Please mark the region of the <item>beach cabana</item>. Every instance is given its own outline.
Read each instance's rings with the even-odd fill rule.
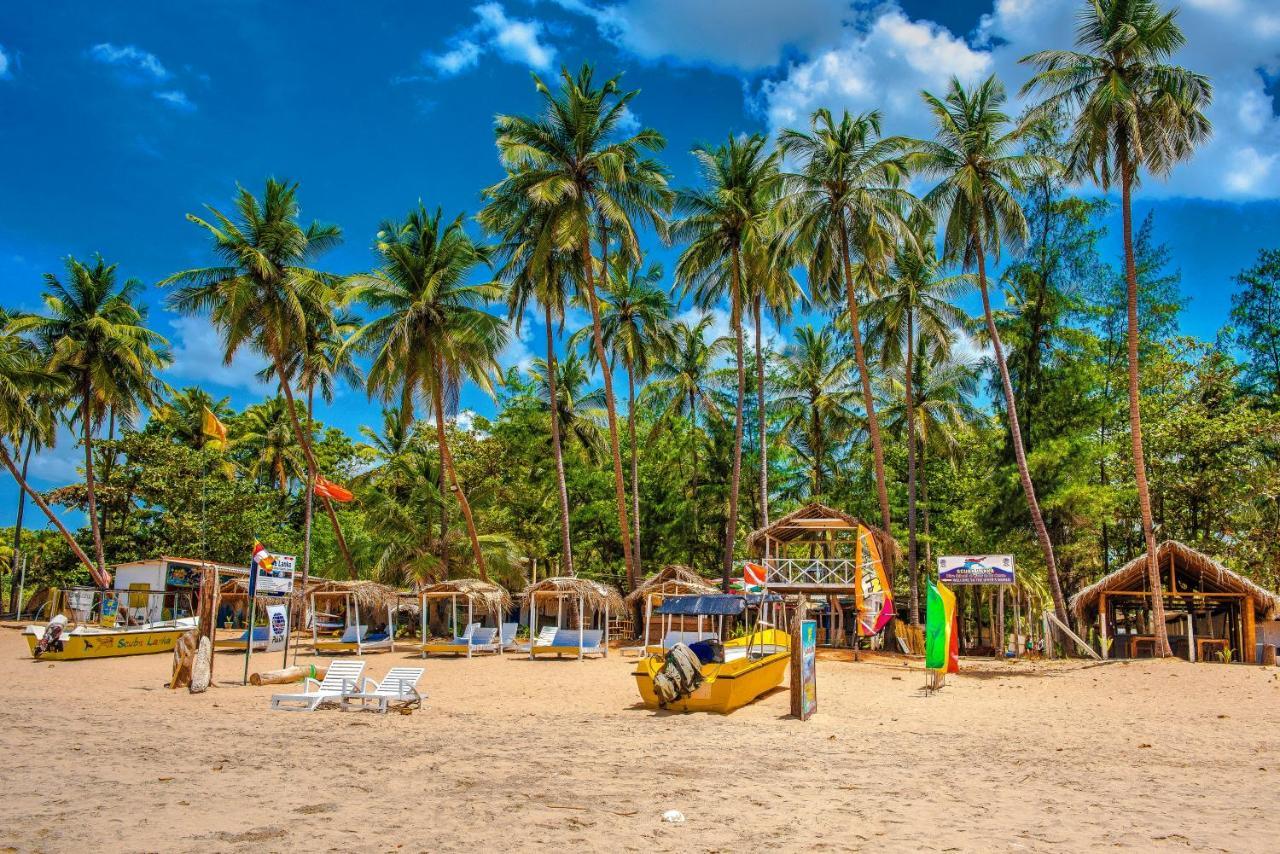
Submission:
[[[624,602],[628,608],[634,608],[643,603],[644,619],[641,647],[656,645],[660,647],[670,646],[666,640],[677,638],[672,632],[680,632],[679,642],[688,642],[684,636],[691,627],[696,636],[693,640],[703,639],[703,620],[700,615],[694,619],[692,627],[686,626],[684,617],[662,616],[656,626],[652,619],[654,610],[669,596],[680,595],[713,595],[719,593],[719,589],[688,566],[676,564],[670,564],[651,575],[626,596]],[[724,638],[722,624],[718,637]]]
[[[312,620],[313,649],[318,654],[362,653],[383,650],[394,651],[394,638],[397,626],[396,617],[401,605],[399,592],[389,586],[366,580],[320,582],[306,592]],[[320,611],[322,606],[326,608],[341,607],[343,619],[343,631],[340,637],[322,639],[319,634],[319,616],[336,616],[327,611]],[[385,615],[384,630],[371,631],[368,621]]]
[[[501,653],[503,644],[501,637],[489,642],[477,643],[471,632],[478,614],[482,620],[487,615],[500,635],[503,617],[511,607],[510,594],[503,588],[490,582],[467,578],[449,580],[426,586],[420,591],[422,652],[423,657],[432,654],[472,655],[476,651]],[[429,640],[429,607],[436,602],[448,602],[451,634],[448,640],[434,641]],[[460,625],[458,617],[465,606],[465,622]]]
[[[551,644],[531,643],[529,657],[574,655],[580,659],[589,654],[599,654],[606,658],[609,639],[609,611],[617,612],[624,607],[620,594],[612,587],[603,583],[579,577],[549,577],[528,585],[521,594],[529,609],[530,637],[538,637],[539,611],[554,601],[557,633]],[[566,626],[566,616],[576,616],[576,627]],[[593,629],[588,626],[598,621],[603,629]]]
[[[1280,609],[1280,598],[1207,555],[1175,540],[1161,542],[1156,549],[1169,643],[1175,655],[1190,661],[1256,661],[1257,619],[1273,619]],[[1152,619],[1153,594],[1150,587],[1146,552],[1072,597],[1070,607],[1086,635],[1091,627],[1096,627],[1096,646],[1104,658],[1140,658],[1154,655],[1155,635]]]

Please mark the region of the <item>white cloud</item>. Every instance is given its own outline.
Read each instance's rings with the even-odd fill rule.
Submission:
[[[159,81],[167,80],[171,75],[156,56],[133,45],[117,46],[111,43],[102,43],[92,47],[89,51],[89,56],[100,63],[130,69]]]
[[[184,316],[169,321],[175,333],[171,338],[173,342],[173,363],[166,373],[169,378],[190,382],[207,382],[228,388],[241,388],[257,394],[266,394],[272,390],[272,385],[259,379],[256,374],[267,365],[266,359],[246,348],[240,350],[230,365],[224,364],[224,344],[220,334],[204,317]]]
[[[811,111],[820,106],[857,111],[879,108],[884,112],[886,133],[914,135],[931,134],[931,126],[918,94],[923,87],[938,92],[953,75],[968,83],[995,72],[1009,89],[1014,112],[1025,105],[1015,95],[1032,71],[1018,59],[1038,49],[1071,47],[1078,0],[996,0],[993,11],[982,19],[972,44],[933,22],[912,20],[895,5],[882,6],[863,27],[846,27],[838,43],[786,67],[780,77],[762,84],[759,103],[772,129],[806,124]],[[1269,0],[1198,1],[1183,7],[1178,18],[1189,44],[1174,57],[1174,62],[1210,76],[1216,91],[1209,113],[1215,133],[1189,163],[1179,165],[1168,182],[1147,178],[1141,191],[1147,196],[1189,196],[1209,198],[1256,198],[1280,196],[1280,125],[1258,69],[1278,67],[1280,55],[1275,36],[1280,32],[1280,15]]]
[[[525,65],[538,71],[547,71],[552,67],[556,49],[542,40],[547,28],[542,22],[535,19],[524,20],[510,17],[501,3],[487,2],[472,8],[479,19],[477,23],[453,36],[450,50],[438,54],[426,53],[423,57],[423,62],[441,75],[452,76],[474,68],[486,53],[494,52],[508,62]]]
[[[3,45],[0,45],[0,79],[7,79],[11,77],[10,69],[11,63],[10,58]]]
[[[536,356],[531,347],[535,328],[546,331],[530,311],[526,311],[518,334],[512,324],[508,324],[508,341],[498,355],[497,360],[504,372],[515,366],[522,372],[529,371]]]
[[[170,90],[166,91],[158,91],[153,93],[155,98],[177,110],[184,112],[190,112],[195,110],[196,106],[188,98],[185,92],[178,90]]]
[[[33,452],[28,471],[30,479],[52,488],[60,487],[69,483],[78,482],[82,479],[79,468],[84,462],[83,449],[79,444],[80,437],[76,435],[64,424],[60,424],[57,429],[54,446]]]
[[[746,71],[777,65],[790,49],[806,52],[822,44],[853,15],[850,0],[703,0],[691,3],[686,0],[625,0],[613,3],[590,3],[583,0],[554,0],[564,9],[593,18],[603,36],[642,59],[672,61],[683,64],[705,64]]]
[[[732,340],[733,332],[728,309],[716,305],[707,311],[692,305],[678,314],[675,319],[691,327],[696,325],[704,315],[710,315],[712,321],[704,331],[703,340],[709,344],[719,338],[728,338]],[[767,349],[779,351],[789,343],[766,315],[761,323],[762,342]],[[752,316],[748,313],[743,316],[744,347],[748,352],[754,348],[755,325]],[[720,368],[733,364],[733,351],[731,347],[728,352],[721,355],[713,367]]]

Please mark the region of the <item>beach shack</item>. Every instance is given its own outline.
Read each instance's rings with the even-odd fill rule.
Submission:
[[[369,580],[342,581],[330,580],[318,582],[306,591],[308,618],[312,631],[312,647],[317,654],[337,654],[353,652],[359,655],[372,651],[394,651],[394,640],[398,624],[397,616],[405,605],[399,591],[389,586]]]
[[[1190,661],[1241,661],[1253,663],[1259,660],[1258,622],[1275,618],[1280,608],[1280,598],[1205,554],[1179,542],[1168,539],[1156,547],[1168,639],[1174,655]],[[1145,551],[1127,564],[1077,593],[1069,604],[1083,631],[1104,658],[1142,658],[1154,655],[1155,635],[1152,619],[1152,595]]]
[[[448,580],[425,586],[420,590],[421,636],[421,650],[424,656],[431,654],[471,655],[477,651],[498,652],[514,641],[514,624],[503,625],[503,621],[511,606],[509,591],[494,583],[472,578]],[[432,627],[433,617],[443,608],[443,623],[447,625],[450,633],[447,637],[436,637]],[[489,630],[477,635],[487,621]],[[510,637],[503,637],[505,627],[510,633]]]
[[[677,636],[672,634],[691,632],[701,636],[704,626],[702,616],[663,615],[654,621],[654,609],[661,605],[667,597],[679,595],[713,595],[721,592],[719,588],[688,566],[671,563],[649,576],[625,597],[625,605],[630,609],[642,607],[644,615],[640,646],[670,646],[663,640]]]
[[[208,568],[217,569],[220,580],[238,575],[247,576],[248,568],[185,557],[162,556],[155,558],[121,563],[113,566],[114,586],[121,596],[118,613],[121,620],[130,624],[151,623],[193,615],[197,593],[200,585],[203,571]]]
[[[542,579],[527,586],[521,594],[528,612],[531,639],[529,657],[575,655],[579,660],[590,653],[607,657],[609,639],[609,614],[624,607],[621,595],[612,586],[586,578],[558,576]],[[547,629],[553,619],[556,632],[549,638],[540,632],[539,625]]]
[[[887,533],[851,515],[817,502],[812,502],[779,518],[770,525],[752,532],[747,538],[750,560],[764,567],[769,592],[817,599],[825,603],[825,637],[828,644],[842,644],[846,634],[853,634],[861,620],[864,635],[876,634],[892,617],[892,601],[889,597],[882,556],[897,553],[895,544]],[[845,613],[851,613],[855,619],[846,623]]]

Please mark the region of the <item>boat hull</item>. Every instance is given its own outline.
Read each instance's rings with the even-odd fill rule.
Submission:
[[[729,713],[748,704],[780,685],[790,663],[790,650],[786,645],[789,639],[784,633],[769,629],[763,642],[777,650],[759,658],[751,659],[741,658],[703,665],[704,682],[691,696],[666,704],[665,708],[670,711]],[[663,656],[651,656],[640,660],[634,674],[642,701],[646,707],[656,709],[661,706],[653,687],[653,680],[664,664]],[[725,645],[728,654],[747,645],[745,639],[738,639]],[[758,645],[763,641],[758,636],[754,643]]]
[[[171,652],[180,636],[191,630],[190,626],[179,626],[171,628],[63,635],[63,650],[46,652],[37,657],[42,661],[76,660]],[[23,632],[33,657],[41,636],[29,629]]]

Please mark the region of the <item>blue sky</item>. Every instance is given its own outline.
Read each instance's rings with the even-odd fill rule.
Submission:
[[[696,142],[803,123],[815,107],[884,110],[887,133],[924,134],[928,127],[917,92],[941,87],[953,72],[966,80],[998,72],[1014,91],[1026,76],[1015,60],[1032,49],[1068,46],[1072,0],[854,3],[838,0],[505,0],[501,2],[271,3],[122,3],[9,3],[0,19],[0,284],[6,306],[37,308],[43,272],[60,270],[62,257],[98,252],[149,285],[178,269],[209,262],[206,241],[183,214],[229,203],[237,182],[257,188],[268,174],[298,180],[304,216],[340,224],[347,240],[323,262],[337,273],[368,268],[370,241],[381,219],[402,216],[418,199],[449,212],[475,213],[480,189],[501,177],[491,137],[494,114],[537,109],[529,74],[592,62],[643,92],[634,103],[635,119],[668,136],[666,159],[679,185],[695,180],[688,149]],[[1214,141],[1166,184],[1151,182],[1138,194],[1138,215],[1155,210],[1158,237],[1171,245],[1191,305],[1184,318],[1186,332],[1209,337],[1226,321],[1232,277],[1264,246],[1280,246],[1280,123],[1275,82],[1280,78],[1280,11],[1268,0],[1186,1],[1180,15],[1191,41],[1179,60],[1212,76],[1217,88]],[[173,385],[202,384],[242,405],[262,397],[252,357],[222,367],[215,337],[200,319],[175,317],[162,310],[163,292],[148,287],[155,326],[173,342],[177,359],[167,378]],[[58,485],[73,476],[77,449],[66,441],[35,465],[38,486]],[[376,408],[353,390],[320,417],[348,429],[376,421]],[[509,365],[539,352],[541,328],[535,323],[503,356]],[[11,520],[13,488],[0,484],[0,523]],[[464,405],[491,412],[488,402],[468,393]]]

